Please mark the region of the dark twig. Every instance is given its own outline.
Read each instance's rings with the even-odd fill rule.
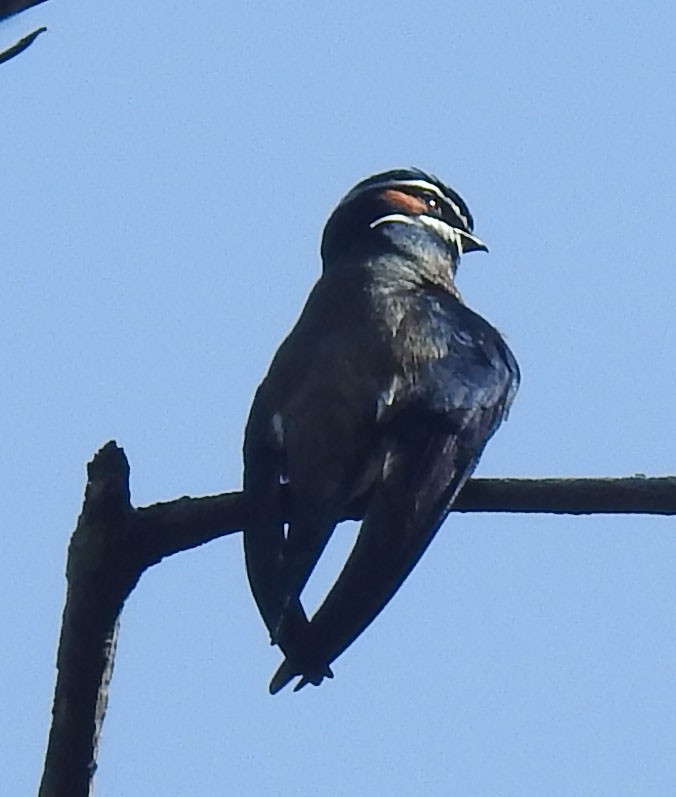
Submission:
[[[241,530],[245,519],[244,496],[238,492],[199,498],[183,498],[134,510],[130,504],[128,463],[124,451],[111,441],[96,454],[89,466],[83,510],[70,543],[67,567],[68,590],[57,659],[58,671],[51,730],[39,797],[86,797],[90,793],[114,660],[119,616],[124,603],[145,569],[176,553]],[[611,513],[676,514],[676,477],[649,478],[637,477],[620,479],[472,479],[458,499],[453,511],[470,512],[536,512],[580,514]]]
[[[47,0],[0,0],[0,21],[29,9],[46,1]],[[24,37],[6,50],[0,52],[0,65],[18,55],[30,46],[40,34],[47,30],[46,27],[40,27]]]
[[[8,61],[18,55],[30,46],[41,33],[45,32],[47,28],[43,26],[30,33],[6,50],[0,52],[0,64]]]

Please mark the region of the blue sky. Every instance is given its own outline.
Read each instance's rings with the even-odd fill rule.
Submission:
[[[45,4],[0,27],[0,49],[42,23],[50,28],[29,51],[1,68],[0,164],[3,177],[1,331],[4,544],[0,727],[7,795],[34,793],[41,769],[53,689],[55,652],[63,603],[65,548],[81,505],[87,459],[109,438],[123,444],[131,463],[135,504],[239,488],[242,432],[253,392],[319,272],[318,241],[330,209],[355,181],[384,168],[414,164],[438,174],[462,193],[491,252],[465,258],[459,280],[467,302],[504,331],[522,366],[523,385],[511,416],[489,446],[478,473],[515,476],[675,474],[674,406],[676,203],[676,11],[671,4],[553,3],[247,3],[234,10],[218,2],[86,5],[63,0]],[[126,606],[96,785],[99,795],[452,795],[476,797],[672,795],[676,776],[672,734],[676,707],[676,545],[673,518],[456,515],[449,519],[417,569],[383,615],[335,665],[335,680],[319,688],[269,697],[267,683],[278,662],[248,592],[238,536],[174,557],[146,574]],[[318,600],[349,547],[350,531],[339,532],[309,596]]]

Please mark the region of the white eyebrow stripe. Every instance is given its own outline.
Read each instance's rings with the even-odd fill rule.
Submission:
[[[395,187],[405,187],[414,188],[435,194],[438,198],[451,207],[456,216],[463,222],[466,227],[469,227],[469,222],[466,216],[462,212],[459,206],[445,194],[434,184],[422,179],[400,180],[392,179],[357,187],[353,189],[339,202],[339,206],[346,204],[366,191]]]
[[[469,228],[469,221],[467,217],[462,213],[458,205],[445,195],[442,196],[443,201],[450,206],[456,216],[462,221],[465,226]]]
[[[433,193],[441,199],[445,199],[443,192],[435,185],[425,180],[420,179],[404,180],[391,179],[365,185],[358,186],[354,188],[340,201],[339,205],[345,204],[366,191],[385,188],[402,186],[416,188]]]

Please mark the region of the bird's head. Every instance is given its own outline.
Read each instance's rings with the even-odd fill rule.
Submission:
[[[462,253],[478,250],[487,251],[485,244],[473,234],[473,219],[466,204],[458,194],[435,177],[416,168],[393,170],[377,174],[360,182],[345,195],[327,221],[322,240],[321,251],[325,269],[334,263],[365,255],[375,254],[393,247],[400,248],[410,239],[419,247],[423,245],[446,249],[454,270]]]

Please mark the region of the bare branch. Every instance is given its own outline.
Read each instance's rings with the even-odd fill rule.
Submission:
[[[588,514],[643,514],[676,515],[676,477],[653,477],[635,476],[620,478],[555,478],[545,479],[523,478],[473,478],[464,488],[452,508],[453,512],[538,513],[581,515]],[[136,510],[134,514],[138,536],[135,544],[144,546],[143,563],[144,569],[175,553],[195,547],[228,534],[238,532],[244,524],[245,510],[243,494],[238,491],[221,495],[198,498],[186,497]],[[360,520],[361,514],[356,512],[345,519]]]
[[[40,797],[78,797],[88,795],[96,765],[96,752],[107,705],[107,694],[113,666],[117,635],[117,621],[123,602],[140,576],[132,538],[131,509],[128,484],[129,468],[124,452],[112,442],[98,452],[88,467],[88,478],[83,509],[70,542],[66,572],[68,585],[57,659],[57,673],[52,722],[43,776],[39,792]]]
[[[453,511],[472,512],[544,513],[581,515],[588,514],[647,514],[676,515],[676,477],[647,477],[639,475],[633,477],[615,478],[473,479],[465,487],[453,507]]]
[[[68,587],[57,661],[58,670],[51,730],[39,797],[86,797],[90,794],[101,730],[104,719],[116,647],[119,615],[124,603],[145,569],[176,553],[241,530],[245,520],[245,501],[241,492],[198,498],[183,498],[134,510],[130,503],[128,462],[123,450],[111,441],[96,454],[89,466],[83,509],[70,543],[67,566]],[[594,479],[474,479],[465,487],[454,507],[455,512],[540,512],[577,514],[610,513],[676,514],[676,477],[647,478],[638,476],[630,478]]]

